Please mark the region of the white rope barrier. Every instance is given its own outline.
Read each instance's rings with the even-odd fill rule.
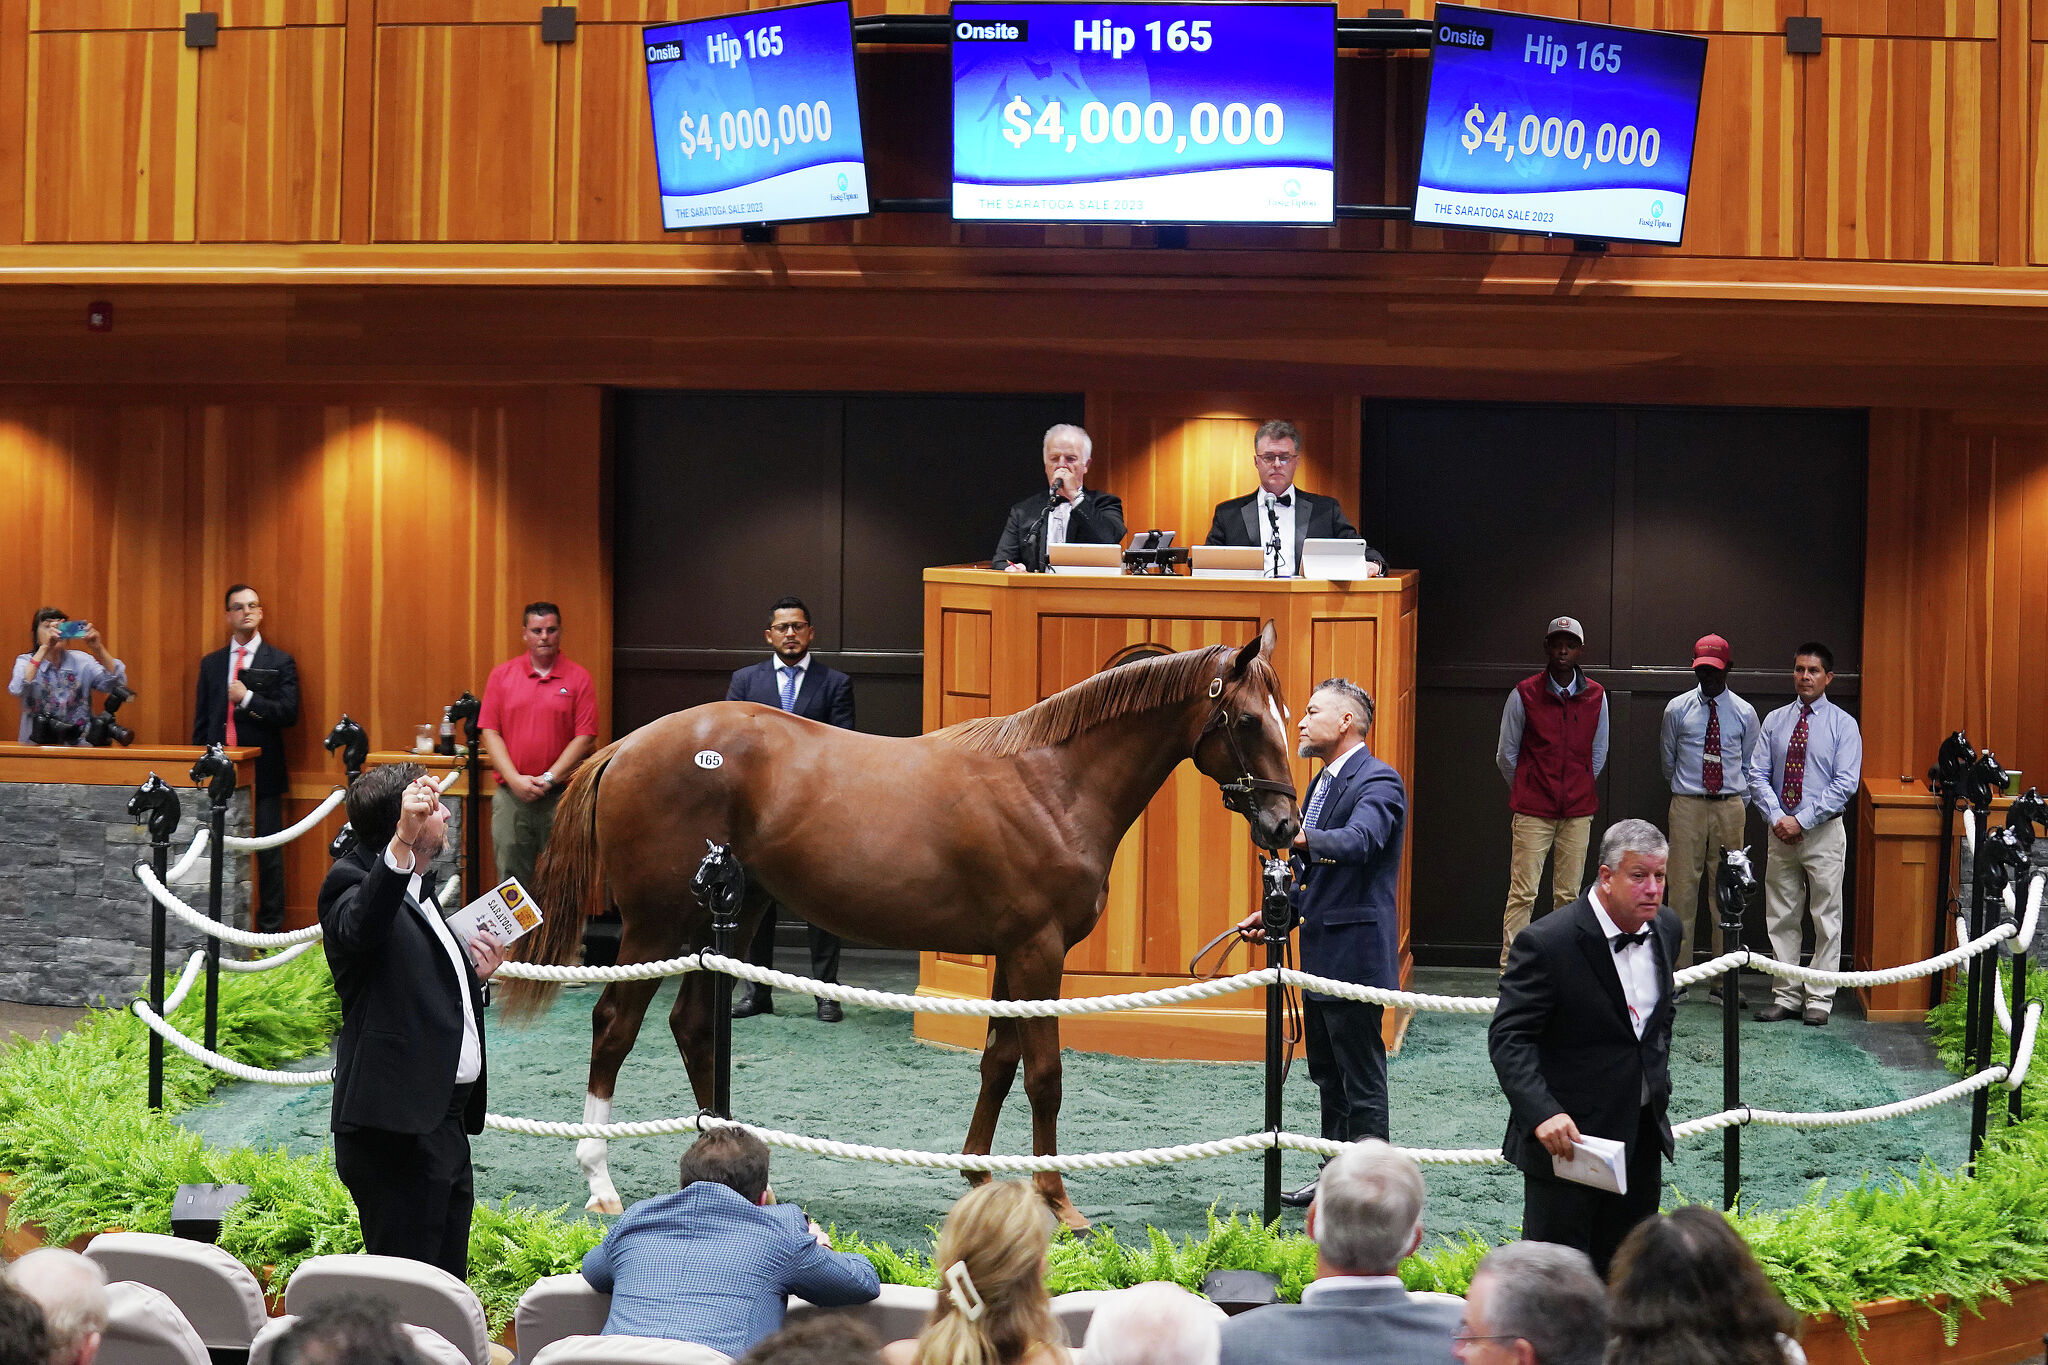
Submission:
[[[698,956],[693,954],[684,956],[641,963],[593,967],[571,966],[554,966],[506,960],[500,967],[496,975],[511,978],[564,983],[647,980],[693,972],[701,969]]]
[[[2017,1090],[2024,1082],[2029,1069],[2037,1040],[2038,1027],[2042,1012],[2042,1003],[2038,1001],[2029,1001],[2027,1015],[2019,1040],[2016,1064],[2004,1081],[2009,1090]]]
[[[178,860],[167,867],[166,882],[174,883],[184,880],[192,868],[205,853],[210,839],[210,829],[202,825],[195,835],[191,844]]]
[[[700,955],[701,966],[747,981],[837,1001],[900,1011],[1001,1018],[1061,1017],[1112,1012],[1186,1002],[1274,984],[1273,969],[1267,968],[1228,977],[1142,992],[1051,1000],[988,1000],[910,995],[849,987],[781,972],[709,952]]]
[[[1281,969],[1282,979],[1288,984],[1331,996],[1385,1006],[1403,1006],[1419,1010],[1450,1013],[1489,1014],[1497,1007],[1498,997],[1420,994],[1365,986],[1290,969]]]
[[[222,840],[228,849],[238,851],[261,851],[282,846],[313,830],[346,799],[346,788],[335,788],[314,810],[291,827],[269,835],[249,837],[228,835]],[[202,836],[210,831],[201,830]]]
[[[246,947],[281,947],[317,940],[322,932],[317,924],[298,930],[281,933],[261,933],[242,930],[225,924],[218,924],[180,899],[165,886],[146,863],[137,863],[134,869],[136,877],[155,900],[191,927],[222,940]]]
[[[2018,934],[2014,941],[2013,952],[2017,955],[2026,954],[2030,949],[2037,926],[2045,887],[2048,888],[2048,870],[2038,870],[2030,881],[2025,914],[2021,920]]]
[[[146,1001],[136,1000],[130,1008],[151,1030],[184,1053],[206,1065],[245,1081],[276,1085],[307,1086],[333,1083],[333,1069],[318,1071],[277,1071],[248,1066],[207,1048],[183,1034],[150,1008]]]
[[[175,1013],[200,977],[205,960],[204,951],[192,953],[171,992],[165,999],[163,1010],[165,1016]]]

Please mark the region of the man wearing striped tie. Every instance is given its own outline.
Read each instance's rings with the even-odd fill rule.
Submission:
[[[1398,889],[1407,793],[1398,771],[1372,754],[1364,741],[1375,717],[1372,697],[1350,680],[1336,677],[1317,685],[1299,722],[1301,757],[1321,759],[1324,766],[1310,787],[1294,849],[1298,881],[1293,900],[1299,923],[1302,970],[1312,974],[1382,989],[1398,989]],[[1321,1136],[1344,1142],[1390,1137],[1382,1006],[1303,991],[1305,1048],[1310,1077],[1321,1093]],[[1281,1196],[1291,1208],[1312,1204],[1316,1183]],[[1263,932],[1256,912],[1237,926],[1248,937]]]
[[[1797,701],[1769,713],[1747,771],[1749,795],[1770,828],[1765,882],[1767,927],[1775,956],[1782,962],[1799,963],[1803,938],[1802,909],[1814,922],[1811,968],[1832,972],[1839,969],[1846,837],[1843,819],[1859,784],[1863,744],[1856,721],[1824,696],[1833,676],[1833,657],[1826,645],[1811,641],[1797,648],[1793,678]],[[1829,1019],[1836,988],[1781,979],[1774,986],[1774,1003],[1754,1016],[1765,1023],[1801,1018],[1806,1025],[1824,1026]]]
[[[812,657],[814,630],[808,609],[799,597],[785,596],[774,603],[765,636],[773,651],[772,658],[734,672],[725,699],[772,706],[801,717],[850,730],[856,727],[851,679]],[[808,926],[813,978],[834,983],[838,981],[841,939],[815,926]],[[756,966],[772,970],[775,925],[782,908],[772,901],[745,956]],[[737,1019],[774,1012],[770,988],[756,985],[745,988],[735,998],[732,1014]],[[817,1019],[834,1024],[844,1017],[839,1003],[817,997],[815,1003]]]

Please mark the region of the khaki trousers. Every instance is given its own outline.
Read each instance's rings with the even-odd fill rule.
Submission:
[[[1592,816],[1552,819],[1516,813],[1512,814],[1512,844],[1510,886],[1504,914],[1501,968],[1505,970],[1509,948],[1515,936],[1528,925],[1546,858],[1553,862],[1553,908],[1562,908],[1577,899],[1582,887]]]
[[[1810,914],[1814,924],[1814,949],[1808,966],[1818,970],[1839,971],[1842,930],[1842,886],[1845,864],[1846,834],[1843,819],[1833,819],[1807,831],[1800,842],[1788,844],[1769,834],[1765,883],[1766,921],[1774,957],[1783,962],[1799,964],[1802,944],[1802,911]],[[1787,1009],[1817,1008],[1830,1013],[1836,988],[1778,979],[1774,984],[1774,1002]]]
[[[547,794],[530,803],[520,801],[507,790],[499,788],[492,797],[491,830],[498,880],[517,878],[531,893],[535,891],[534,866],[548,839],[554,813],[563,789],[557,786]]]
[[[1667,867],[1667,902],[1681,919],[1682,937],[1677,969],[1693,964],[1695,923],[1699,915],[1697,899],[1704,872],[1708,957],[1718,952],[1719,909],[1716,896],[1720,855],[1724,849],[1743,847],[1745,804],[1738,795],[1716,799],[1673,794],[1669,811],[1669,859]]]

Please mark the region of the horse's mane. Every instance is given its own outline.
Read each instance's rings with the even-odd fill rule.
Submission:
[[[931,733],[932,738],[995,757],[1014,755],[1032,749],[1059,745],[1096,726],[1116,718],[1182,702],[1206,691],[1220,661],[1236,652],[1235,646],[1216,646],[1128,662],[1089,677],[1024,710],[1009,716],[972,719]],[[1263,658],[1253,668],[1266,668]]]

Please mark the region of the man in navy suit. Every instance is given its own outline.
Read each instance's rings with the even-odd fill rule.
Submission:
[[[1254,437],[1254,472],[1261,486],[1257,491],[1217,504],[1205,544],[1265,548],[1265,573],[1271,578],[1299,577],[1304,541],[1309,538],[1364,539],[1346,517],[1338,500],[1296,489],[1294,479],[1301,452],[1301,437],[1291,422],[1276,420],[1262,423]],[[1368,547],[1368,576],[1376,576],[1384,570],[1384,557]]]
[[[1375,716],[1372,698],[1347,678],[1323,681],[1312,694],[1299,723],[1301,757],[1323,759],[1324,767],[1309,790],[1295,847],[1298,877],[1293,903],[1299,920],[1302,969],[1311,974],[1387,989],[1398,988],[1398,884],[1406,811],[1406,790],[1397,770],[1371,753],[1364,740]],[[1310,1077],[1320,1090],[1322,1137],[1341,1142],[1390,1137],[1382,1006],[1304,991],[1305,1044]],[[1282,1196],[1289,1207],[1307,1207],[1314,1201],[1316,1182]],[[1247,935],[1261,931],[1256,913],[1238,926]]]
[[[725,699],[774,706],[796,715],[851,731],[856,723],[850,678],[810,657],[814,631],[808,608],[798,597],[787,596],[774,603],[765,636],[775,654],[771,659],[735,671]],[[813,978],[835,983],[838,979],[841,939],[814,926],[808,926]],[[772,968],[775,925],[782,907],[771,901],[746,957],[764,969]],[[732,1013],[736,1019],[774,1012],[770,988],[756,984],[735,997]],[[836,1001],[816,999],[817,1018],[833,1024],[843,1019],[843,1009]]]
[[[253,805],[253,832],[260,837],[283,828],[282,811],[288,782],[282,730],[297,724],[299,709],[299,685],[293,656],[265,641],[260,631],[264,613],[257,591],[239,582],[228,589],[224,603],[231,636],[228,645],[203,657],[199,669],[192,732],[194,745],[258,746]],[[255,926],[264,933],[283,930],[285,914],[284,856],[281,847],[257,852],[260,899]],[[240,676],[251,669],[258,670],[263,681],[252,688]]]
[[[1514,938],[1489,1032],[1490,1055],[1511,1109],[1502,1155],[1525,1174],[1524,1239],[1572,1246],[1587,1252],[1603,1279],[1622,1239],[1636,1223],[1658,1211],[1662,1160],[1675,1150],[1667,1112],[1671,1088],[1668,1062],[1674,1013],[1673,971],[1682,935],[1678,914],[1664,904],[1668,843],[1648,821],[1633,819],[1613,824],[1603,838],[1597,882],[1579,900],[1534,922]],[[1552,1159],[1568,1157],[1585,1133],[1621,1141],[1626,1149],[1626,1192],[1618,1194],[1556,1177]]]
[[[793,1293],[822,1308],[867,1304],[880,1294],[877,1272],[863,1255],[831,1250],[826,1234],[795,1205],[773,1203],[768,1188],[769,1152],[762,1140],[744,1129],[720,1127],[703,1133],[680,1160],[680,1191],[636,1203],[583,1258],[580,1272],[593,1289],[612,1296],[603,1334],[671,1339],[699,1344],[738,1359],[781,1327],[787,1297]]]

